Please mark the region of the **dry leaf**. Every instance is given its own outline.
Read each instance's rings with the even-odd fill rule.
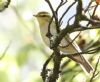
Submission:
[[[100,5],[100,0],[95,0],[98,5]]]

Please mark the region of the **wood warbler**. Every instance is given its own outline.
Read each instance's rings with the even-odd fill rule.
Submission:
[[[50,42],[48,37],[46,35],[48,31],[48,26],[50,22],[51,18],[50,14],[47,12],[39,12],[37,15],[33,15],[37,18],[40,28],[41,35],[43,40],[47,46],[50,46]],[[59,50],[63,53],[66,53],[71,54],[81,52],[81,51],[78,45],[74,42],[70,44],[70,43],[72,40],[69,35],[68,33],[66,36],[66,37],[63,38],[59,46],[58,46]],[[73,60],[79,64],[80,64],[83,70],[88,74],[92,72],[93,70],[93,68],[90,64],[84,57],[82,54],[77,54],[79,55],[68,55],[68,59],[69,58]],[[53,36],[56,35],[57,35],[56,26],[55,25],[55,21],[52,21],[50,31]],[[66,45],[68,45],[69,43],[69,46],[64,46]],[[60,45],[61,45],[65,47],[61,47]]]

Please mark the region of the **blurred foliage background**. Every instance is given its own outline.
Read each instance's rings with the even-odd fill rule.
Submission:
[[[39,30],[39,26],[37,21],[35,17],[33,17],[33,14],[35,14],[40,11],[45,10],[49,12],[50,12],[50,10],[48,6],[45,2],[44,0],[11,0],[9,7],[2,12],[0,12],[0,55],[1,57],[3,53],[10,41],[11,43],[11,44],[5,55],[0,61],[0,82],[42,82],[42,80],[40,74],[43,65],[46,60],[51,53],[52,52],[43,42],[40,35]],[[64,61],[67,60],[67,61],[62,67],[63,71],[62,76],[59,80],[59,82],[88,82],[90,78],[86,76],[79,66],[76,63],[65,58]],[[96,30],[92,30],[90,31],[86,31],[81,34],[82,38],[83,38],[86,40],[86,44],[88,44],[91,40],[95,42],[96,41],[100,38],[99,36],[100,32],[100,31]],[[100,53],[96,53],[91,62],[94,68],[98,58],[98,57]],[[98,76],[95,80],[95,82],[100,82],[99,75]],[[88,2],[87,0],[84,0],[85,7]],[[53,1],[54,3],[52,4],[54,5],[58,3],[58,2],[54,2],[55,0],[50,0]],[[86,58],[93,56],[94,54],[90,55],[85,55],[88,57]],[[100,66],[99,64],[98,69],[100,72]],[[79,43],[80,41],[80,37],[77,41]],[[97,14],[99,13],[100,15],[100,11],[98,11]],[[52,66],[52,63],[49,65]],[[85,47],[85,43],[84,45],[84,49]],[[3,0],[1,0],[2,3]],[[73,37],[73,34],[72,35]]]

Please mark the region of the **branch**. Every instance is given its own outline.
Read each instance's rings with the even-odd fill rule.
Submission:
[[[53,15],[49,23],[48,28],[48,32],[46,36],[49,38],[50,42],[50,47],[53,51],[53,56],[50,56],[45,63],[43,67],[43,69],[41,73],[42,78],[44,82],[56,82],[56,81],[59,77],[60,69],[61,67],[60,66],[62,58],[67,57],[76,56],[78,54],[91,54],[95,53],[100,50],[100,47],[88,50],[84,50],[84,51],[71,54],[61,54],[59,49],[58,48],[59,44],[60,44],[62,39],[69,33],[75,32],[78,31],[82,31],[87,30],[100,28],[100,24],[99,21],[97,21],[90,19],[83,15],[82,14],[83,9],[81,8],[83,7],[82,0],[74,0],[76,1],[72,3],[66,10],[62,15],[60,19],[58,19],[58,13],[59,15],[58,10],[68,1],[63,2],[65,1],[61,0],[61,1],[55,11],[54,9],[50,1],[51,0],[45,0],[48,4],[51,10]],[[60,30],[60,26],[61,22],[63,22],[62,20],[66,14],[69,10],[76,2],[78,2],[76,10],[77,10],[75,15],[71,17],[68,21],[65,28],[62,30]],[[50,29],[50,27],[53,21],[53,17],[55,21],[57,34],[55,35],[51,34]],[[47,66],[52,58],[53,60],[53,70],[50,71],[50,73],[48,73]],[[81,21],[85,21],[83,20],[90,22],[92,26],[88,27],[90,26],[81,26],[80,23]],[[75,19],[74,24],[70,25],[69,26],[69,21],[75,16]],[[68,47],[70,43],[71,45],[72,43],[75,39],[76,39],[78,35],[67,45]],[[50,38],[53,37],[53,39]],[[78,28],[75,28],[76,27]]]
[[[53,16],[55,20],[56,28],[58,34],[60,31],[59,26],[60,28],[60,25],[58,21],[58,16],[54,10],[52,5],[49,0],[45,0],[48,4],[52,12]]]
[[[73,29],[74,25],[70,25],[68,26],[64,29],[57,35],[56,35],[54,39],[55,39],[53,43],[52,41],[52,44],[50,48],[53,49],[53,48],[58,46],[63,38],[64,37],[65,37],[67,33],[70,33],[78,31],[82,31],[96,29],[100,29],[100,25],[96,26],[87,27],[81,26],[80,27],[82,28],[74,28]]]
[[[53,63],[54,61],[53,73],[52,71],[49,77],[48,76],[48,81],[46,82],[57,82],[55,81],[59,78],[60,68],[61,61],[62,59],[59,51],[56,47],[54,50]]]
[[[82,0],[77,0],[78,2],[76,9],[76,14],[74,23],[74,27],[77,28],[78,28],[79,23],[82,18],[82,13],[83,7],[82,9],[83,3],[82,5]]]
[[[83,20],[85,21],[89,21],[88,25],[85,25],[88,27],[89,24],[94,25],[100,25],[100,21],[92,19],[93,18],[90,19],[88,18],[84,15],[82,15]]]
[[[79,31],[91,30],[96,29],[100,29],[100,28],[99,24],[98,26],[92,26],[88,27],[80,26],[82,28],[77,28],[73,30],[70,30],[69,33],[70,33],[74,32]]]
[[[41,74],[43,81],[45,82],[47,77],[48,71],[46,68],[47,68],[47,66],[52,58],[54,53],[46,60],[46,61],[43,66],[43,68]]]

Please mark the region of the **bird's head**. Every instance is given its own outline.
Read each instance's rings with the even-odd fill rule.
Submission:
[[[35,15],[32,15],[36,17],[40,25],[41,25],[41,22],[43,24],[48,22],[49,23],[51,19],[51,17],[49,13],[44,11],[42,12],[40,12]]]

